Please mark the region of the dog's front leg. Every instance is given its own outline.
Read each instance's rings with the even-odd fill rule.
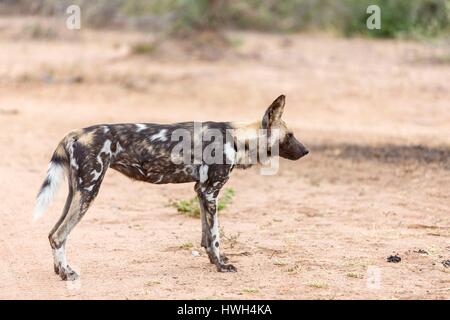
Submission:
[[[208,227],[206,219],[207,212],[203,205],[203,202],[201,198],[201,195],[199,195],[199,201],[200,213],[201,219],[202,229],[201,246],[206,249],[208,246],[207,233],[208,235]]]
[[[234,272],[238,270],[231,264],[226,264],[227,259],[225,260],[220,254],[220,243],[219,224],[217,210],[217,198],[218,190],[212,190],[209,188],[203,188],[198,193],[202,218],[202,246],[204,246],[211,262],[215,264],[219,272]]]
[[[207,212],[203,205],[203,203],[199,195],[199,204],[201,217],[202,229],[201,246],[206,249],[208,248],[208,234],[209,230],[206,218]],[[223,263],[228,263],[229,259],[225,256],[221,254],[220,255]],[[210,263],[215,264],[214,262],[215,261],[210,258]]]

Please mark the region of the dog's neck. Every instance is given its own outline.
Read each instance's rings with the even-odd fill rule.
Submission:
[[[230,123],[232,130],[232,135],[235,143],[236,157],[236,167],[244,169],[248,168],[256,164],[261,164],[261,160],[259,150],[262,142],[266,144],[269,153],[268,155],[270,158],[270,151],[276,142],[273,136],[269,138],[269,144],[267,141],[266,132],[263,130],[261,120],[250,122],[234,122]]]

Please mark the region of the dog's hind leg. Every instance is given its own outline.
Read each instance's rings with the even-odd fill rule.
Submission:
[[[51,240],[52,236],[56,231],[59,227],[65,218],[68,212],[72,202],[73,196],[73,188],[69,180],[69,193],[67,197],[64,209],[61,216],[50,232],[49,235],[50,243],[52,244]],[[54,249],[52,245],[52,249],[54,260],[54,270],[56,274],[60,274],[60,265],[66,265],[65,258],[65,243],[63,243],[60,249],[55,248]]]
[[[55,272],[64,280],[76,280],[78,276],[67,263],[65,248],[67,237],[70,232],[81,219],[87,209],[82,210],[81,192],[77,190],[72,195],[68,197],[67,201],[70,201],[67,212],[59,225],[57,224],[54,229],[50,232],[49,237],[50,245],[51,245],[54,257],[54,262]]]
[[[67,238],[72,230],[82,218],[87,211],[90,205],[97,195],[106,170],[109,165],[109,160],[105,160],[102,170],[94,181],[88,179],[89,176],[83,175],[84,179],[80,179],[81,176],[77,170],[71,170],[70,179],[72,183],[64,211],[62,216],[50,233],[49,238],[51,246],[53,251],[55,263],[55,272],[60,275],[61,279],[66,280],[75,280],[79,277],[73,269],[68,265],[65,252]]]
[[[96,183],[96,188],[92,193],[85,190],[75,190],[71,197],[67,212],[65,216],[57,228],[52,231],[49,236],[50,243],[53,250],[55,265],[55,271],[64,280],[75,280],[79,277],[74,270],[68,265],[65,252],[65,247],[67,239],[70,233],[86,213],[92,201],[95,199],[101,182],[100,181]],[[67,201],[69,201],[68,197]]]

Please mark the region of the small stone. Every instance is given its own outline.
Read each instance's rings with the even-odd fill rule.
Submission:
[[[200,254],[198,251],[194,250],[192,251],[191,252],[192,256],[196,257],[201,255]]]

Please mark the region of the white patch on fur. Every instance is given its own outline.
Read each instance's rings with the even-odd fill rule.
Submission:
[[[234,148],[232,147],[230,143],[226,143],[224,146],[224,152],[226,156],[227,160],[227,164],[234,164],[236,160],[236,152]]]
[[[104,165],[101,156],[102,152],[110,156],[115,156],[123,150],[123,149],[118,142],[114,154],[111,150],[111,142],[110,140],[106,140],[102,148],[97,156],[97,161],[100,165],[101,167],[99,171],[93,170],[90,174],[94,176],[93,177],[92,181],[96,181],[104,171]]]
[[[74,145],[73,147],[74,141],[72,140],[67,144],[67,148],[69,152],[70,156],[70,164],[74,169],[78,170],[79,168],[79,167],[74,156]]]
[[[208,165],[201,165],[199,169],[199,175],[200,183],[204,183],[208,178],[208,169],[209,169]]]
[[[205,196],[206,200],[211,201],[216,201],[218,200],[214,198],[214,192],[207,192]]]
[[[94,181],[98,180],[98,179],[100,176],[102,172],[103,166],[103,164],[101,164],[102,168],[101,170],[97,172],[98,171],[94,170],[91,173],[92,177],[93,175],[92,181]]]
[[[64,268],[68,267],[67,266],[67,262],[65,252],[65,245],[62,245],[61,247],[57,249],[53,249],[54,262],[56,266],[62,265],[61,266]]]
[[[103,126],[103,133],[107,134],[105,133],[109,132],[109,128],[107,126]]]
[[[117,142],[116,147],[116,151],[111,153],[113,157],[115,157],[121,152],[124,150],[122,147],[119,142]]]
[[[90,192],[92,191],[95,185],[95,184],[92,185],[88,187],[85,187],[84,189]]]
[[[141,131],[147,129],[147,125],[143,124],[135,124],[137,128],[136,131],[136,132],[140,132]]]
[[[162,129],[159,133],[152,135],[150,139],[151,139],[151,141],[159,140],[164,141],[168,140],[167,139],[166,132],[167,134],[167,129]]]
[[[57,164],[50,162],[48,167],[46,180],[50,183],[42,189],[40,191],[38,195],[36,204],[35,209],[33,215],[33,219],[36,220],[40,217],[48,206],[55,195],[57,190],[59,189],[61,183],[64,179],[65,173],[65,169],[61,164]]]

